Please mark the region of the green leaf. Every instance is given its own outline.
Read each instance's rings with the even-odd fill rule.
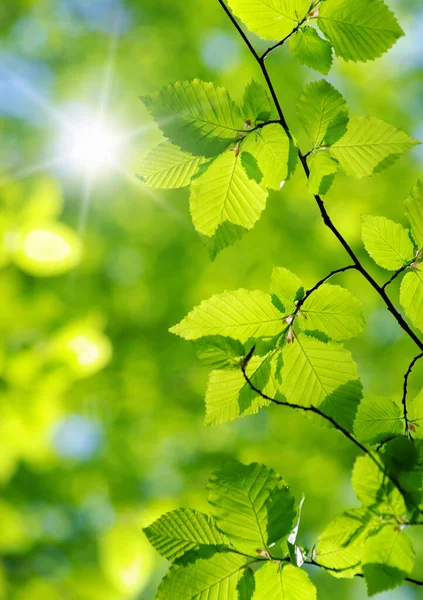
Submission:
[[[399,491],[384,473],[383,469],[378,467],[369,455],[357,458],[354,466],[352,478],[353,487],[356,494],[363,506],[368,507],[382,515],[391,515],[398,518],[402,518],[406,512],[406,508],[404,499]]]
[[[327,334],[332,340],[337,341],[349,339],[356,336],[363,331],[365,325],[365,321],[361,302],[352,294],[347,290],[339,286],[328,284],[323,284],[308,297],[301,309],[301,323],[304,328],[321,331]]]
[[[298,335],[293,343],[283,348],[284,365],[282,371],[282,383],[281,390],[287,398],[288,402],[303,406],[314,406],[335,419],[338,423],[351,430],[353,425],[358,404],[361,397],[361,386],[358,380],[357,366],[350,354],[342,345],[329,342],[325,343],[309,337],[303,333]],[[320,422],[324,419],[319,418]]]
[[[199,166],[205,162],[204,158],[192,155],[181,150],[169,142],[164,142],[154,149],[143,159],[140,169],[140,176],[146,185],[155,188],[167,189],[174,188],[180,188],[188,185]]]
[[[244,93],[243,106],[243,112],[245,121],[250,121],[252,125],[255,125],[257,121],[265,121],[269,120],[271,113],[271,102],[267,92],[260,84],[253,80],[246,86]]]
[[[251,133],[242,141],[242,149],[255,157],[263,177],[261,184],[268,188],[279,190],[288,178],[288,166],[290,150],[290,141],[283,128],[278,124],[270,124]]]
[[[260,169],[257,161],[256,157],[249,152],[242,151],[241,156],[241,162],[244,169],[249,179],[256,181],[259,185],[263,179],[263,174]]]
[[[401,155],[419,143],[403,132],[375,117],[354,117],[349,123],[347,131],[343,137],[330,147],[330,151],[333,157],[338,160],[347,175],[359,178],[372,175],[375,171],[379,171],[395,162]]]
[[[235,151],[227,151],[213,161],[205,173],[193,180],[191,186],[190,207],[193,223],[197,231],[209,237],[215,234],[219,226],[223,223],[228,222],[246,229],[251,229],[259,218],[266,205],[267,192],[254,181],[250,180],[242,166],[240,156]]]
[[[388,270],[396,270],[401,268],[412,260],[414,256],[414,249],[407,230],[400,225],[384,217],[372,216],[362,216],[362,236],[363,242],[368,253],[378,265]]]
[[[317,151],[311,155],[308,161],[310,172],[308,183],[308,188],[311,193],[315,195],[325,195],[329,190],[332,185],[336,174],[339,169],[339,164],[333,159],[331,157],[327,151]]]
[[[252,389],[240,369],[236,370],[215,370],[210,373],[206,394],[206,409],[205,426],[213,426],[228,422],[241,417],[257,413],[259,409],[270,404],[269,402]],[[254,356],[250,359],[246,371],[250,380],[255,387],[271,398],[276,394],[278,386],[274,375],[276,366],[273,360],[273,352],[262,357]]]
[[[282,321],[280,312],[273,306],[270,295],[260,291],[250,291],[243,289],[228,291],[213,296],[209,299],[204,301],[190,312],[179,324],[171,328],[170,331],[186,339],[195,339],[201,337],[213,335],[220,335],[230,337],[244,342],[253,337],[273,336],[281,332],[285,326]]]
[[[363,565],[363,572],[366,582],[369,596],[394,588],[401,584],[407,576],[411,574],[414,564],[414,550],[410,539],[405,532],[395,525],[390,525],[384,527],[374,535],[369,536],[364,548]]]
[[[250,31],[256,34],[266,40],[279,40],[290,34],[296,26],[307,14],[310,7],[310,0],[229,0],[229,5],[235,15],[243,21]]]
[[[201,235],[201,238],[206,248],[211,259],[214,260],[219,253],[227,247],[232,245],[241,240],[244,235],[248,233],[248,229],[231,223],[227,221],[220,224],[214,234],[210,236]]]
[[[385,444],[383,450],[382,459],[388,472],[391,473],[400,486],[408,508],[412,511],[421,504],[423,489],[423,444],[413,434],[413,440],[403,435],[395,438]]]
[[[219,528],[228,538],[236,548],[254,556],[258,550],[268,550],[270,545],[278,541],[291,531],[296,515],[293,498],[287,486],[281,477],[271,469],[256,463],[245,465],[234,461],[211,476],[208,487],[209,492],[208,499],[212,507],[213,513]]]
[[[422,266],[420,265],[417,267],[413,268],[411,272],[407,273],[404,277],[401,283],[400,294],[400,301],[405,311],[407,316],[412,321],[413,325],[423,331],[423,273]]]
[[[282,310],[283,315],[289,315],[293,313],[295,309],[295,300],[298,300],[300,295],[302,297],[304,291],[303,284],[299,277],[287,269],[282,267],[275,267],[272,272],[270,290],[271,294],[277,297],[280,301],[279,310]]]
[[[207,336],[194,340],[194,344],[197,356],[204,365],[217,369],[222,369],[239,367],[240,362],[245,353],[244,347],[238,340],[234,340],[228,337],[224,337],[219,335]]]
[[[255,580],[253,571],[251,567],[247,567],[249,568],[244,568],[244,573],[240,580],[238,584],[238,591],[239,595],[238,600],[252,600],[255,588]]]
[[[332,54],[332,45],[328,42],[320,37],[313,27],[306,26],[298,30],[291,37],[289,42],[291,51],[296,58],[303,64],[326,75],[329,73],[333,61]]]
[[[339,578],[351,578],[361,571],[361,564],[365,541],[371,528],[378,527],[378,519],[368,511],[361,509],[352,509],[343,513],[330,522],[319,538],[315,550],[315,560],[321,565],[325,567],[332,576]]]
[[[412,401],[408,401],[408,416],[409,422],[411,426],[413,438],[418,439],[423,439],[423,388],[416,397]]]
[[[394,15],[382,0],[331,0],[320,4],[318,24],[324,34],[334,46],[336,55],[348,60],[365,62],[379,57],[393,46],[396,41],[404,34]]]
[[[304,90],[297,104],[297,111],[298,117],[307,134],[309,135],[313,143],[313,148],[323,144],[327,145],[332,144],[341,138],[347,130],[347,126],[349,119],[349,112],[344,98],[334,87],[324,80],[310,83]]]
[[[218,552],[206,558],[200,558],[187,564],[177,565],[172,565],[168,573],[160,584],[156,600],[208,600],[212,598],[218,600],[239,600],[238,593],[238,584],[244,574],[244,568],[247,562],[246,558],[230,551]]]
[[[177,82],[164,87],[157,93],[142,97],[142,100],[161,129],[164,135],[183,150],[199,156],[212,157],[222,152],[242,134],[244,125],[240,109],[232,100],[226,90],[211,83],[203,82],[196,79],[192,81]]]
[[[412,188],[408,197],[405,203],[407,217],[411,226],[413,237],[419,250],[423,249],[423,180],[419,180],[416,185]]]
[[[359,441],[363,443],[374,444],[379,444],[404,433],[405,429],[405,425],[402,408],[396,403],[389,398],[383,397],[364,397],[360,403],[354,425],[354,432]]]
[[[150,542],[157,552],[170,561],[173,561],[184,554],[188,551],[194,549],[198,550],[204,546],[228,546],[229,542],[225,538],[218,530],[212,518],[202,513],[189,509],[178,509],[165,514],[145,529],[144,532]]]
[[[316,600],[317,596],[316,588],[309,578],[306,572],[297,567],[290,565],[278,565],[267,561],[257,572],[255,576],[256,584],[256,590],[252,600]]]

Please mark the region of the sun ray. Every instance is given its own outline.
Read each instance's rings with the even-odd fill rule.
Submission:
[[[124,142],[130,142],[135,139],[153,130],[157,130],[157,125],[154,123],[149,123],[144,125],[128,131],[122,133],[119,137],[119,141]]]
[[[1,67],[0,72],[5,73],[9,80],[15,84],[23,94],[25,94],[27,98],[31,99],[34,104],[40,108],[57,122],[62,127],[69,127],[70,125],[66,120],[63,114],[59,111],[41,94],[30,84],[24,79],[6,67]]]
[[[144,184],[139,178],[120,167],[115,166],[114,170],[120,174],[123,179],[132,185],[139,188],[158,205],[170,214],[178,221],[188,229],[189,227],[189,223],[185,216],[171,205],[165,201],[163,197]]]
[[[116,54],[118,46],[118,39],[119,19],[115,18],[113,22],[113,29],[109,39],[107,60],[105,62],[100,95],[96,111],[97,128],[101,131],[110,100],[110,93],[113,80]],[[96,176],[96,170],[87,168],[85,172],[82,199],[78,224],[78,232],[81,238],[83,237],[86,229],[91,202],[94,191]]]
[[[114,19],[112,34],[109,36],[108,53],[108,57],[104,67],[104,72],[101,86],[101,90],[98,108],[98,117],[100,122],[102,122],[106,114],[110,98],[111,89],[114,73],[114,68],[118,46],[119,19]]]
[[[64,155],[54,158],[52,157],[29,166],[12,172],[5,177],[0,180],[0,187],[5,185],[9,182],[14,180],[23,179],[37,173],[41,173],[46,171],[50,169],[61,165],[66,163],[68,156]]]
[[[95,186],[96,173],[88,171],[84,177],[82,193],[82,199],[79,213],[77,231],[81,240],[84,236],[87,225],[89,213],[90,206],[91,204]]]

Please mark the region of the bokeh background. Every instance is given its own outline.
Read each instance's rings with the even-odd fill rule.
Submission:
[[[278,193],[272,193],[262,219],[250,234],[211,263],[189,220],[188,190],[161,192],[148,189],[135,177],[141,158],[162,139],[138,98],[171,81],[198,77],[227,87],[235,99],[240,100],[244,86],[259,73],[215,0],[5,0],[0,5],[0,521],[0,598],[16,600],[151,600],[166,566],[143,537],[142,528],[165,511],[181,506],[206,509],[205,485],[209,474],[229,458],[264,462],[281,472],[299,498],[305,496],[300,536],[309,547],[332,517],[356,503],[349,479],[355,452],[336,432],[317,427],[302,416],[275,406],[226,426],[203,429],[203,402],[207,372],[196,359],[191,345],[169,334],[167,330],[205,297],[239,287],[267,290],[272,266],[286,266],[300,275],[308,286],[331,270],[349,263],[345,254],[323,225],[300,172]],[[328,79],[346,96],[353,114],[374,114],[419,138],[423,138],[423,12],[420,0],[389,1],[407,34],[385,58],[361,66],[337,61]],[[419,147],[385,173],[361,181],[339,176],[326,201],[336,223],[381,283],[388,275],[373,265],[360,247],[360,214],[380,214],[404,223],[403,201],[422,169],[423,153]],[[365,332],[347,346],[354,352],[367,394],[400,396],[403,374],[416,352],[370,288],[353,272],[338,279],[362,299],[369,324]],[[285,113],[304,150],[307,144],[295,116],[295,103],[304,85],[320,76],[295,62],[286,48],[276,51],[268,61]],[[361,600],[367,596],[362,580],[343,582],[316,570],[311,572],[323,599]],[[418,588],[407,587],[379,596],[385,600],[415,600],[423,597]],[[413,531],[419,555],[414,575],[423,579],[423,535]],[[411,395],[423,385],[423,364],[419,364],[411,382]],[[390,292],[398,300],[397,283]]]

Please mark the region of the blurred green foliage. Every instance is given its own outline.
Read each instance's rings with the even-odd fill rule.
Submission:
[[[0,597],[15,600],[98,600],[151,599],[166,567],[142,535],[142,528],[163,512],[181,506],[204,509],[203,489],[208,476],[229,457],[266,463],[286,477],[298,497],[305,493],[301,537],[311,544],[333,516],[354,502],[349,476],[354,457],[353,449],[335,432],[320,428],[298,414],[273,407],[238,422],[215,428],[202,428],[206,368],[200,367],[190,346],[167,332],[200,300],[230,288],[266,289],[273,265],[291,268],[309,285],[347,261],[337,242],[324,228],[299,170],[283,191],[272,193],[264,216],[250,234],[211,263],[190,222],[186,189],[153,194],[136,179],[137,163],[161,138],[137,97],[172,81],[197,77],[224,85],[238,101],[247,82],[260,75],[215,0],[169,3],[146,0],[7,0],[0,8],[0,299],[0,483],[2,487],[0,506]],[[420,138],[423,128],[421,35],[423,31],[423,13],[419,0],[390,2],[407,34],[388,55],[374,63],[359,66],[338,60],[328,79],[346,96],[353,114],[374,114]],[[383,174],[355,182],[340,176],[326,199],[332,218],[380,281],[386,276],[372,266],[360,243],[360,214],[381,214],[402,222],[404,198],[421,171],[422,151],[418,148]],[[339,279],[363,301],[369,327],[359,338],[347,344],[359,365],[366,394],[401,396],[401,379],[415,351],[369,287],[353,272]],[[117,164],[105,160],[90,178],[63,142],[63,121],[74,123],[74,109],[99,113],[103,97],[105,116],[120,131]],[[287,117],[301,144],[305,142],[295,114],[295,103],[306,83],[320,76],[295,62],[285,48],[268,59]],[[322,598],[362,599],[366,594],[362,581],[341,582],[313,571]],[[419,590],[405,588],[384,598],[423,598]],[[423,368],[420,363],[411,382],[411,394],[421,387]],[[413,532],[417,555],[423,556],[423,532]],[[87,152],[84,137],[75,152]],[[423,562],[414,571],[422,578]]]

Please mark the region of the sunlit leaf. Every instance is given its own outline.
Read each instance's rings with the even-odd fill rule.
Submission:
[[[283,349],[284,363],[282,371],[282,384],[281,389],[290,403],[306,406],[314,406],[319,408],[326,414],[334,418],[339,423],[351,431],[357,408],[361,396],[361,387],[358,381],[357,365],[353,360],[350,353],[342,345],[329,342],[325,343],[310,337],[302,333],[297,336],[294,342]]]
[[[354,117],[349,123],[347,131],[344,136],[333,144],[330,149],[332,156],[337,159],[347,175],[359,178],[372,175],[376,171],[378,172],[389,166],[404,153],[420,143],[402,131],[376,117]]]
[[[363,331],[365,324],[363,309],[360,301],[346,289],[339,286],[328,284],[323,284],[308,297],[301,309],[301,322],[304,329],[313,330],[319,330],[327,334],[332,340],[337,341],[345,340],[355,336]]]
[[[382,267],[389,270],[396,270],[402,267],[411,261],[414,256],[413,246],[407,230],[400,225],[384,217],[374,216],[362,216],[362,237],[366,250],[376,263]]]
[[[254,181],[249,178],[242,165],[241,158],[237,152],[227,151],[216,159],[202,175],[194,180],[191,185],[190,210],[194,226],[198,232],[207,236],[211,236],[215,234],[221,224],[228,222],[246,229],[251,229],[259,218],[266,205],[267,192]]]
[[[272,272],[270,290],[272,296],[276,296],[280,301],[279,308],[283,313],[285,315],[290,315],[295,309],[295,301],[299,299],[303,294],[304,290],[302,282],[299,277],[287,269],[282,267],[275,267]]]
[[[287,486],[280,476],[271,469],[256,463],[246,465],[233,461],[225,468],[211,475],[208,487],[209,492],[208,499],[219,528],[231,541],[235,547],[242,551],[254,556],[258,550],[268,550],[271,545],[285,536],[291,531],[295,518],[294,500]]]
[[[423,389],[412,399],[407,399],[408,409],[408,418],[412,428],[412,432],[413,438],[419,439],[423,439]]]
[[[156,600],[186,600],[190,599],[205,600],[212,598],[219,600],[239,600],[238,593],[238,584],[243,576],[244,568],[247,562],[245,557],[229,551],[212,554],[204,559],[200,557],[193,562],[179,565],[173,565],[159,586]]]
[[[361,563],[366,539],[369,532],[372,528],[378,527],[378,520],[371,512],[361,509],[352,509],[343,513],[330,522],[319,538],[315,550],[315,560],[321,565],[327,568],[331,575],[338,578],[351,578],[361,571]]]
[[[171,561],[181,556],[186,552],[193,549],[199,550],[204,546],[209,546],[216,547],[228,545],[228,543],[224,536],[218,531],[213,520],[208,516],[191,509],[177,509],[162,516],[148,527],[144,529],[145,534],[152,545],[162,556]]]
[[[216,425],[228,422],[240,417],[257,413],[261,407],[267,406],[271,403],[257,393],[246,380],[240,368],[236,370],[215,370],[210,374],[206,394],[206,410],[205,425]],[[254,356],[250,359],[246,371],[249,378],[254,387],[271,398],[275,396],[278,388],[275,378],[275,367],[273,353],[263,356]]]
[[[401,494],[393,483],[385,474],[381,462],[381,467],[369,456],[362,456],[357,459],[354,466],[352,480],[354,490],[358,498],[364,507],[369,507],[380,514],[392,515],[401,519],[406,512],[405,502]]]
[[[186,151],[198,156],[212,157],[222,152],[234,141],[239,137],[244,125],[240,109],[233,101],[226,90],[213,84],[196,79],[191,81],[177,82],[164,87],[157,93],[142,97],[142,100],[160,127],[166,137],[174,144]]]
[[[255,81],[253,80],[245,87],[243,102],[243,113],[246,121],[251,121],[251,124],[255,124],[258,121],[266,121],[270,118],[271,112],[271,102],[268,94],[264,87]]]
[[[318,151],[311,155],[308,161],[310,171],[310,175],[308,181],[308,188],[312,194],[319,195],[325,195],[329,190],[339,169],[339,164],[333,159],[327,151]]]
[[[405,433],[405,426],[402,408],[390,398],[369,396],[363,398],[359,406],[354,426],[354,432],[357,438],[363,443],[374,444],[378,444],[399,435]]]
[[[229,0],[229,5],[236,16],[237,16],[245,23],[249,30],[266,40],[279,40],[287,36],[306,15],[310,7],[310,0]]]
[[[349,114],[345,99],[333,86],[324,80],[310,83],[304,90],[297,104],[297,111],[298,117],[306,132],[312,140],[314,148],[323,144],[329,145],[334,143],[345,134],[349,118]]]
[[[363,573],[366,581],[368,592],[370,596],[374,595],[383,591],[392,589],[400,585],[407,576],[411,574],[414,564],[414,550],[410,539],[407,534],[398,527],[394,525],[387,525],[375,534],[370,536],[365,544],[363,560]]]
[[[205,159],[201,157],[195,156],[181,150],[169,142],[165,142],[154,149],[143,159],[139,172],[140,176],[146,184],[154,188],[179,188],[187,186],[200,164],[204,163]]]
[[[375,59],[391,48],[396,41],[404,34],[394,15],[382,0],[332,0],[320,3],[318,25],[324,34],[334,46],[336,55],[348,60],[357,61],[366,61]]]
[[[415,268],[410,272],[405,275],[401,283],[400,296],[400,301],[405,311],[407,316],[416,327],[423,331],[423,270],[421,266]]]
[[[326,75],[328,74],[332,65],[332,44],[321,38],[313,27],[306,26],[298,30],[290,39],[290,49],[294,56],[303,64]]]
[[[202,363],[215,369],[221,369],[239,367],[241,358],[245,355],[245,351],[243,345],[237,340],[226,337],[217,335],[213,336],[208,336],[197,339],[193,342],[198,357]]]
[[[413,237],[419,249],[423,249],[423,180],[419,180],[416,185],[412,188],[408,197],[405,202],[406,213],[411,226]]]
[[[259,168],[263,176],[261,184],[266,187],[277,190],[281,188],[288,177],[289,167],[290,141],[287,135],[283,129],[279,124],[271,124],[249,134],[242,144],[242,149],[255,157],[257,161]]]
[[[172,327],[170,331],[187,339],[194,339],[205,336],[214,335],[228,336],[244,342],[252,337],[273,336],[281,332],[284,328],[280,312],[273,306],[270,295],[263,292],[240,289],[236,291],[229,291],[213,296],[209,299],[204,301],[190,312],[179,324]]]
[[[316,600],[317,596],[317,592],[315,587],[304,570],[291,565],[279,565],[268,562],[258,571],[255,577],[256,581],[256,591],[252,600]]]

